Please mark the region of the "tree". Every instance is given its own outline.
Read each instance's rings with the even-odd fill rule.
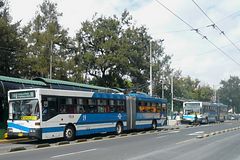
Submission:
[[[208,102],[212,101],[213,94],[213,90],[210,86],[206,85],[201,85],[199,80],[197,79],[193,79],[189,76],[185,77],[181,75],[181,71],[177,70],[178,71],[173,72],[173,94],[174,98],[181,100],[185,100],[202,101]],[[168,98],[166,99],[171,100],[171,93],[170,78],[165,80],[165,98]],[[180,101],[174,101],[174,109],[180,111],[182,108],[182,102]]]
[[[20,35],[19,28],[20,22],[19,22],[12,24],[11,21],[11,17],[9,13],[9,9],[7,1],[0,0],[0,52],[1,56],[0,63],[0,69],[1,67],[0,73],[1,75],[12,76],[20,76],[21,74],[19,68],[20,63],[21,65],[21,61],[22,53],[26,46],[26,44]]]
[[[35,17],[33,21],[29,22],[29,24],[23,28],[22,32],[28,44],[28,51],[26,55],[27,59],[24,59],[25,70],[25,74],[29,77],[37,77],[35,76],[49,77],[50,71],[51,55],[53,58],[52,66],[53,71],[52,77],[59,79],[68,79],[71,73],[72,63],[71,64],[72,56],[71,58],[72,48],[73,45],[70,37],[68,37],[68,32],[59,24],[58,20],[62,13],[57,12],[57,4],[53,3],[48,0],[45,0],[39,7],[39,11],[37,12]]]
[[[235,76],[230,76],[230,78],[226,81],[223,80],[220,82],[221,86],[218,90],[217,92],[219,97],[220,102],[221,102],[235,108],[235,112],[239,113],[240,112],[240,108],[239,103],[240,105],[240,98],[239,100],[240,94],[240,81],[239,77]]]
[[[149,45],[152,38],[148,35],[147,30],[144,26],[136,27],[132,22],[132,18],[127,11],[124,11],[119,19],[117,16],[109,17],[99,16],[101,17],[94,16],[91,21],[87,21],[83,22],[81,27],[76,35],[77,50],[78,52],[77,58],[77,63],[83,64],[82,67],[85,72],[86,77],[91,77],[91,81],[98,85],[113,87],[119,87],[128,88],[129,80],[132,82],[134,88],[139,88],[146,90],[149,83],[147,82],[149,78]],[[159,42],[153,41],[156,52],[153,56],[154,67],[159,69],[159,66],[169,68],[169,62],[167,57],[163,51]],[[153,73],[157,74],[157,70]]]

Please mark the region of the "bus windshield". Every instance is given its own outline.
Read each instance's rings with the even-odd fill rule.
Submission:
[[[38,100],[34,99],[30,100],[19,100],[11,101],[10,104],[10,112],[9,119],[16,120],[35,120],[39,119],[40,115],[39,114],[39,109]]]
[[[199,113],[200,111],[200,103],[185,103],[184,109],[185,113],[186,114],[190,114]]]

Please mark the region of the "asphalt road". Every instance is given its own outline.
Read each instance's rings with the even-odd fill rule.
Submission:
[[[35,148],[31,148],[32,144],[17,144],[19,145],[25,145],[29,148],[25,151],[11,152],[4,152],[0,153],[0,160],[83,160],[147,160],[203,160],[207,159],[216,160],[240,160],[240,129],[230,130],[225,130],[227,129],[239,127],[240,123],[222,123],[224,124],[210,125],[206,125],[188,128],[183,127],[179,130],[175,130],[165,131],[143,134],[132,135],[110,139],[106,139],[94,141],[90,141],[79,143],[72,143],[65,145],[51,145],[51,147],[43,148],[39,149]],[[210,137],[196,138],[197,136],[206,134],[209,133]],[[16,144],[7,144],[4,146],[15,146]],[[210,135],[214,132],[217,135]],[[1,149],[4,145],[2,143]],[[221,131],[219,133],[215,131]]]

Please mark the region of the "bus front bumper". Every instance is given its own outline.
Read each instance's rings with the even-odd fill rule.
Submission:
[[[10,128],[8,128],[7,131],[8,137],[26,137],[33,138],[42,139],[42,130],[38,128],[36,129],[30,129],[29,132],[12,132],[14,131]]]

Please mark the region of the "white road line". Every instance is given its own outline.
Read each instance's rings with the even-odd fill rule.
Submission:
[[[155,137],[158,139],[165,138],[166,136],[167,135],[163,136]]]
[[[167,132],[170,133],[177,133],[181,131],[170,131],[172,132]]]
[[[60,155],[53,156],[50,158],[57,158],[71,155],[83,153],[89,152],[97,150],[98,149],[90,149],[88,150],[87,150],[76,152],[69,153]]]
[[[197,132],[195,132],[187,135],[199,135],[204,133],[204,131],[199,131]]]
[[[177,142],[176,144],[180,144],[188,142],[194,140],[194,137],[193,139],[189,139],[184,141]]]

